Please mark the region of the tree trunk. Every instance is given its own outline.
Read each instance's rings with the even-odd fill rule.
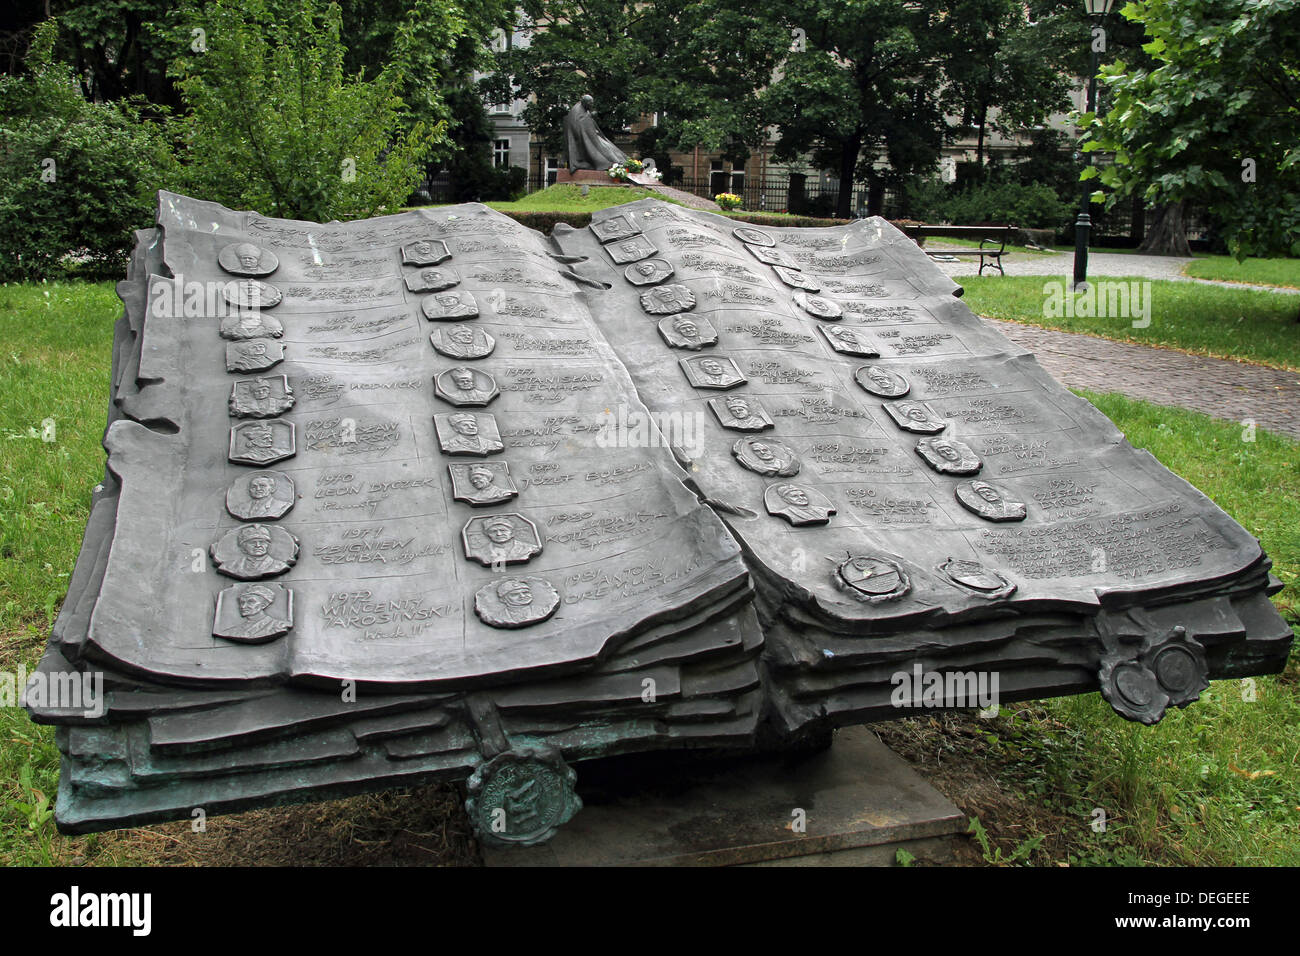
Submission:
[[[839,174],[839,190],[836,207],[835,216],[841,219],[852,219],[852,202],[855,170],[861,146],[861,137],[859,133],[842,143]]]
[[[1158,206],[1154,214],[1154,219],[1138,249],[1139,253],[1158,255],[1190,257],[1191,253],[1185,230],[1183,202],[1173,204]]]

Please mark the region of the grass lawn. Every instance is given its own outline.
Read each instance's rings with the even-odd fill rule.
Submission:
[[[1027,717],[1013,743],[1031,762],[1041,799],[1073,801],[1086,823],[1094,807],[1103,807],[1111,821],[1104,835],[1088,829],[1082,862],[1141,861],[1205,865],[1300,865],[1300,655],[1295,651],[1284,675],[1255,679],[1256,700],[1244,700],[1239,681],[1219,681],[1187,710],[1172,711],[1157,725],[1148,729],[1118,718],[1098,694],[1048,700],[1038,714]],[[1134,445],[1148,450],[1164,464],[1199,488],[1261,540],[1286,588],[1273,600],[1294,629],[1300,624],[1300,443],[1260,432],[1255,443],[1242,442],[1240,427],[1195,413],[1155,406],[1118,395],[1082,394],[1117,423]]]
[[[1043,864],[1138,862],[1300,865],[1300,676],[1295,660],[1286,675],[1257,679],[1257,700],[1243,702],[1237,682],[1216,682],[1202,701],[1148,729],[1120,720],[1097,694],[1019,705],[991,721],[980,721],[969,745],[1007,768],[998,779],[1018,799],[1007,833],[1023,840],[1035,807],[1050,806],[1071,824],[1067,841],[1030,859]],[[121,308],[109,283],[0,286],[0,409],[0,669],[35,666],[77,555],[92,488],[104,470],[101,440],[107,397],[111,327]],[[0,864],[124,863],[389,862],[400,853],[387,847],[419,836],[432,847],[422,861],[465,862],[473,860],[451,789],[430,788],[209,820],[209,833],[196,840],[185,822],[78,838],[63,838],[54,832],[50,809],[57,786],[58,758],[51,728],[33,726],[20,708],[0,708]],[[1088,395],[1130,438],[1208,494],[1261,539],[1286,587],[1274,600],[1293,622],[1300,615],[1300,445],[1262,431],[1246,444],[1237,425],[1109,395]],[[1107,811],[1108,830],[1094,835],[1087,825],[1096,806]],[[41,441],[42,421],[55,419],[54,441]],[[933,732],[928,745],[968,745]]]
[[[979,817],[989,832],[991,849],[972,846],[974,861],[1004,859],[1021,849],[1030,865],[1300,865],[1300,651],[1296,650],[1282,675],[1256,678],[1252,688],[1237,681],[1218,681],[1186,710],[1171,709],[1157,726],[1145,727],[1121,719],[1097,693],[1008,705],[991,721],[958,711],[876,725],[883,739],[971,816]],[[1260,538],[1285,586],[1274,602],[1295,630],[1300,630],[1300,443],[1258,432],[1256,443],[1242,443],[1240,426],[1111,394],[1080,392],[1124,430],[1129,440],[1196,485]],[[1092,829],[1099,809],[1104,815],[1104,832]]]
[[[587,196],[583,196],[580,185],[565,184],[552,186],[529,194],[521,199],[514,201],[488,202],[487,206],[502,211],[567,212],[590,212],[647,198],[667,199],[661,194],[641,186],[606,186],[589,188]]]
[[[1150,327],[1133,328],[1133,318],[1049,317],[1044,314],[1048,296],[1043,290],[1048,282],[1069,284],[1068,277],[985,276],[960,278],[966,302],[977,314],[1041,327],[1088,333],[1112,339],[1174,348],[1193,353],[1241,360],[1286,369],[1300,370],[1300,297],[1258,290],[1219,287],[1175,281],[1109,277],[1105,281],[1150,283]]]
[[[15,634],[24,634],[24,652],[38,647],[62,600],[87,516],[90,491],[103,474],[104,453],[100,443],[105,425],[112,327],[122,308],[111,282],[96,283],[0,285],[0,464],[0,633],[7,637],[0,649],[0,666],[12,666]]]
[[[1183,273],[1190,277],[1295,288],[1300,288],[1300,259],[1289,258],[1251,259],[1240,262],[1230,256],[1204,256],[1184,266]]]
[[[529,194],[519,200],[487,202],[488,206],[503,212],[518,211],[541,212],[591,212],[648,198],[658,199],[679,205],[684,204],[662,193],[636,185],[624,186],[604,186],[590,187],[586,196],[582,195],[581,186],[572,184],[559,184]],[[749,211],[742,209],[730,213],[721,211],[721,215],[760,215],[777,219],[786,218],[794,220],[805,218],[784,213]]]

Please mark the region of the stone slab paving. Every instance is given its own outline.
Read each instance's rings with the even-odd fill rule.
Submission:
[[[1094,252],[1089,255],[1088,274],[1098,276],[1132,276],[1150,279],[1179,279],[1184,266],[1193,260],[1189,258]],[[1007,276],[1042,276],[1073,277],[1073,250],[1050,255],[1007,252],[1001,259]],[[950,276],[977,275],[979,270],[979,257],[961,256],[955,262],[935,261],[940,269]],[[927,241],[938,249],[941,237]],[[986,269],[985,275],[998,276],[996,270]]]
[[[1252,420],[1260,427],[1300,439],[1300,372],[1281,371],[1252,364],[1192,355],[1174,350],[1113,341],[1089,335],[1037,328],[1012,322],[987,319],[1015,343],[1035,353],[1041,365],[1066,386],[1104,392],[1116,392],[1157,404],[1187,408],[1224,420],[1238,422]],[[1190,258],[1109,253],[1090,253],[1089,276],[1123,276],[1193,282],[1237,288],[1251,288],[1286,294],[1300,294],[1300,290],[1198,279],[1180,275]],[[1072,277],[1073,250],[1052,255],[1004,255],[1007,276]],[[955,262],[938,262],[939,267],[953,278],[978,274],[978,259],[963,257]]]
[[[1066,386],[1104,392],[1115,392],[1157,404],[1192,409],[1220,419],[1239,423],[1252,419],[1259,427],[1300,439],[1300,372],[1279,370],[1251,364],[1187,354],[1173,350],[1113,341],[1083,334],[1037,328],[1001,320],[985,319],[1012,341],[1035,354],[1041,365]]]
[[[720,207],[713,201],[679,189],[656,182],[642,184],[662,195],[665,199],[671,199],[682,203],[690,207],[711,211],[719,211]]]

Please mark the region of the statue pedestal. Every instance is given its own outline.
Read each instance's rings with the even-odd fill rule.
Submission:
[[[556,185],[571,184],[598,186],[619,186],[630,185],[630,183],[615,179],[603,170],[589,170],[581,169],[571,174],[567,168],[558,170]]]
[[[561,169],[557,174],[557,185],[566,184],[572,184],[598,186],[618,186],[639,185],[652,188],[660,187],[660,181],[654,177],[640,173],[630,173],[630,180],[617,180],[602,170],[581,170],[571,173],[566,169]]]
[[[642,174],[631,174],[631,181],[621,181],[615,179],[602,170],[581,170],[571,173],[566,168],[558,171],[556,185],[570,184],[596,187],[637,185],[654,190],[664,198],[690,207],[712,211],[719,211],[717,204],[708,199],[664,185],[658,179]]]
[[[967,828],[964,815],[863,726],[838,730],[831,747],[812,753],[777,753],[706,760],[684,753],[643,754],[577,763],[578,789],[586,805],[547,845],[520,849],[483,849],[487,866],[694,865],[893,866],[899,848],[927,863],[949,863],[955,838]]]

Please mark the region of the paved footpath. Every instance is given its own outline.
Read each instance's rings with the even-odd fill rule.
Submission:
[[[1006,321],[984,319],[1015,343],[1035,354],[1040,364],[1066,386],[1104,392],[1115,392],[1157,404],[1187,408],[1218,418],[1239,423],[1251,419],[1261,428],[1300,439],[1300,372],[1282,371],[1260,366],[1135,344],[1117,342],[1084,334],[1043,329]]]
[[[1157,404],[1192,409],[1222,420],[1237,422],[1254,421],[1259,427],[1300,439],[1300,372],[1281,371],[1258,365],[1192,355],[1173,350],[1108,340],[1090,335],[1043,329],[999,320],[985,319],[1019,346],[1035,353],[1041,365],[1066,386],[1104,392],[1116,392]],[[1122,276],[1189,281],[1236,288],[1255,288],[1296,295],[1300,290],[1191,279],[1180,273],[1188,258],[1092,252],[1089,258],[1089,276]],[[1050,255],[1013,255],[1005,257],[1006,275],[1072,276],[1073,252]],[[978,260],[964,257],[955,262],[937,262],[941,270],[955,278],[978,273]]]
[[[1201,279],[1182,275],[1182,270],[1194,258],[1114,253],[1090,252],[1087,272],[1091,277],[1122,276],[1190,282],[1239,289],[1254,289],[1283,294],[1300,295],[1300,289]],[[1037,276],[1073,278],[1073,250],[1051,254],[1008,253],[1002,258],[1006,276]],[[954,277],[979,274],[979,261],[977,257],[962,256],[954,262],[937,261],[936,265],[947,274]],[[985,276],[998,277],[996,270],[986,269]],[[943,239],[929,240],[937,246]]]

